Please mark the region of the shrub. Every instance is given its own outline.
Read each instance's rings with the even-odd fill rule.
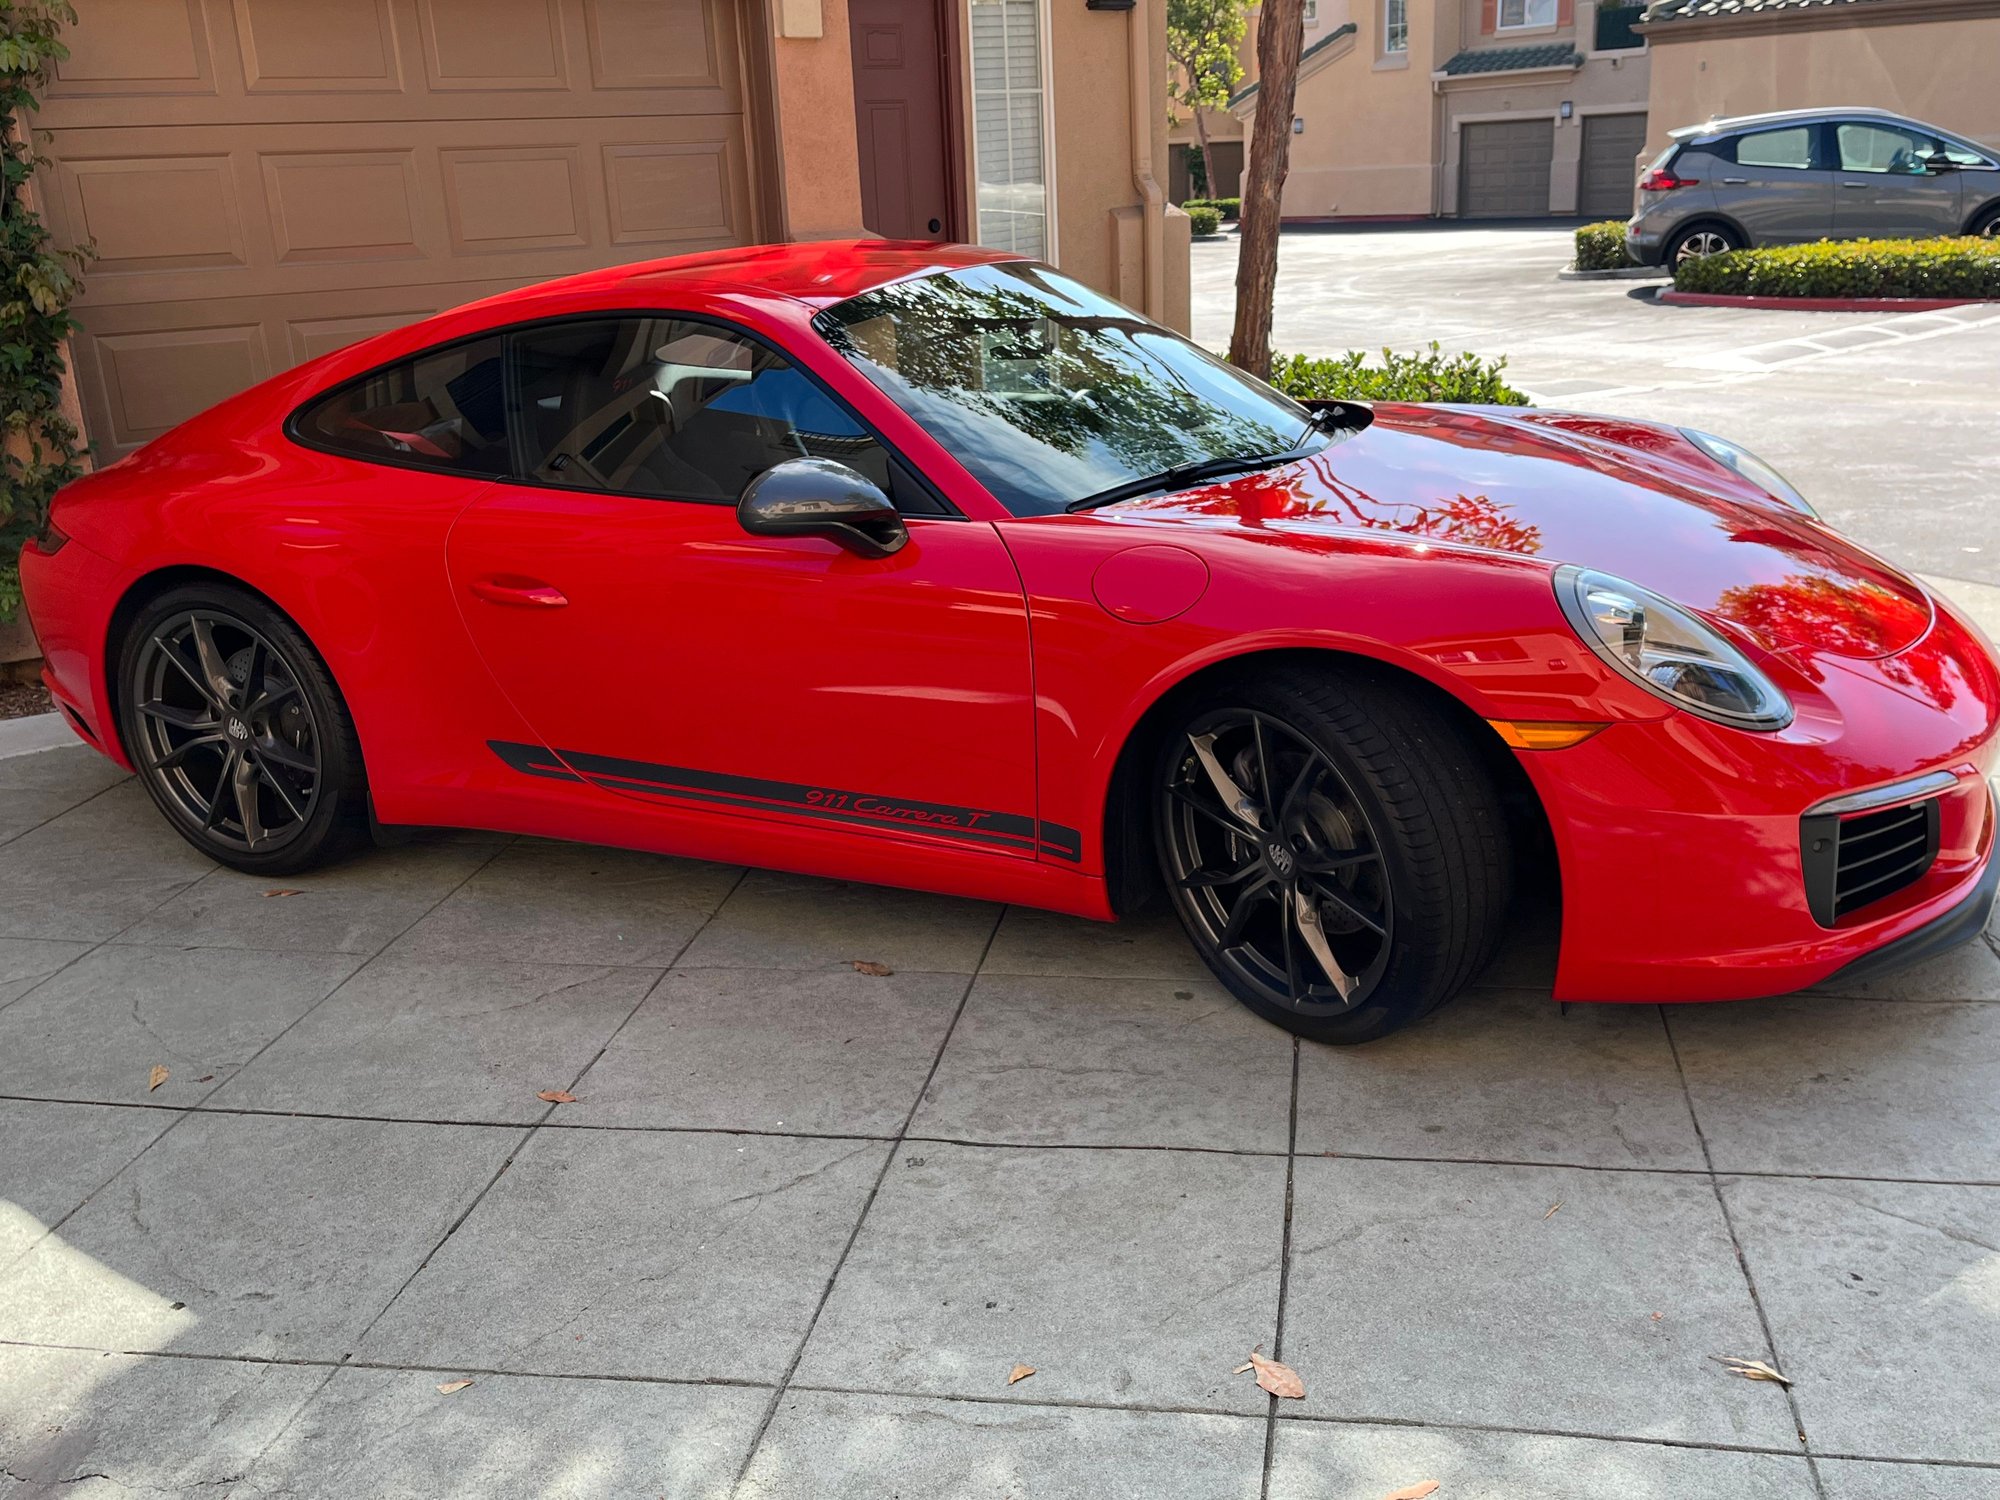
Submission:
[[[1233,221],[1240,219],[1241,203],[1240,196],[1208,200],[1219,211],[1224,219]]]
[[[1626,250],[1626,224],[1622,221],[1607,221],[1580,227],[1575,232],[1575,270],[1590,271],[1619,269],[1633,264]]]
[[[1859,240],[1737,250],[1679,264],[1674,272],[1675,289],[1692,292],[1785,297],[1861,298],[1934,297],[2000,298],[2000,242],[1972,237],[1948,237],[1919,240]]]
[[[1191,222],[1191,233],[1197,237],[1214,235],[1219,230],[1221,219],[1219,211],[1211,205],[1194,203],[1182,205]]]
[[[1468,352],[1445,358],[1434,341],[1427,352],[1398,353],[1384,348],[1380,367],[1366,364],[1361,350],[1326,359],[1295,355],[1274,356],[1272,384],[1295,399],[1367,399],[1495,405],[1528,405],[1528,396],[1504,383],[1505,358],[1486,360]]]

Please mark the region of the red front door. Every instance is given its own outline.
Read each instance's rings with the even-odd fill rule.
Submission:
[[[941,240],[951,236],[950,191],[947,158],[941,36],[937,0],[850,0],[849,11],[864,226],[891,239]]]

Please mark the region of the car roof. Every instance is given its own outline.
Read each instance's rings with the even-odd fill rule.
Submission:
[[[1668,133],[1677,142],[1699,137],[1720,136],[1746,129],[1790,123],[1811,123],[1834,119],[1867,119],[1912,126],[1934,134],[1955,137],[1954,133],[1912,118],[1877,108],[1857,107],[1821,107],[1710,119],[1702,124],[1678,127]]]

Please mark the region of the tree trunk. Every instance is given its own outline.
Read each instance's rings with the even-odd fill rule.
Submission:
[[[1259,89],[1249,160],[1242,188],[1234,323],[1229,354],[1230,362],[1261,378],[1268,378],[1272,366],[1270,342],[1282,192],[1287,170],[1298,63],[1303,41],[1303,0],[1264,0],[1258,30]]]
[[[1194,112],[1194,122],[1202,161],[1205,184],[1204,196],[1213,201],[1222,196],[1216,175],[1212,148],[1203,110],[1197,106]]]

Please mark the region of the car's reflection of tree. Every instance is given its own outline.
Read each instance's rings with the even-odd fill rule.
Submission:
[[[1821,573],[1792,573],[1779,581],[1726,588],[1718,597],[1715,613],[1741,626],[1765,642],[1810,641],[1812,650],[1850,659],[1873,659],[1874,669],[1893,682],[1919,690],[1936,707],[1947,710],[1956,700],[1962,685],[1950,658],[1941,652],[1901,649],[1922,637],[1930,625],[1930,608],[1922,601],[1878,585],[1836,579]]]

